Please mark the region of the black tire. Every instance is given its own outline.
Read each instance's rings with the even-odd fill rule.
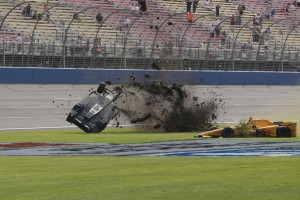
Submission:
[[[74,121],[73,116],[72,118],[71,114],[68,114],[67,119],[66,120],[71,123],[75,122]]]
[[[288,127],[284,126],[279,126],[276,131],[277,138],[278,137],[291,137],[291,131]]]
[[[234,130],[232,128],[228,127],[227,127],[223,129],[222,128],[221,135],[221,136],[225,138],[229,138],[234,137]]]
[[[106,86],[106,84],[102,82],[101,81],[97,89],[97,93],[101,94],[105,92]]]
[[[256,130],[255,137],[264,137],[266,135],[260,130]]]
[[[102,131],[107,127],[107,123],[103,122],[105,121],[100,120],[98,121],[97,121],[95,125],[97,129],[98,130],[94,132],[98,133]]]

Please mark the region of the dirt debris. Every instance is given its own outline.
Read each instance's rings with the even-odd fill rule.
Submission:
[[[198,131],[207,130],[212,127],[216,126],[216,121],[220,115],[226,113],[224,106],[225,102],[221,94],[219,94],[210,89],[204,89],[200,96],[195,95],[192,86],[176,84],[166,84],[162,81],[145,81],[148,83],[141,83],[137,82],[137,75],[133,72],[130,76],[132,82],[116,86],[109,80],[105,82],[108,88],[112,90],[118,91],[122,90],[122,95],[115,103],[122,111],[119,115],[115,117],[113,126],[117,128],[123,128],[123,125],[130,123],[136,125],[146,131],[183,132]],[[153,78],[147,73],[142,76],[145,79]],[[52,103],[58,103],[57,109],[65,105],[61,104],[53,100]],[[93,91],[95,89],[90,87],[89,92]],[[68,107],[71,107],[70,101],[68,101]],[[124,119],[128,119],[128,121],[124,121]]]
[[[162,82],[155,82],[151,84],[147,84],[135,83],[122,85],[123,95],[116,103],[118,107],[122,109],[122,113],[129,119],[131,123],[139,125],[144,129],[153,130],[158,130],[168,132],[182,132],[206,130],[211,127],[215,126],[215,122],[218,117],[219,113],[225,112],[224,109],[224,102],[220,94],[218,94],[210,90],[203,92],[201,97],[193,95],[188,86],[185,86],[176,84],[166,85]]]

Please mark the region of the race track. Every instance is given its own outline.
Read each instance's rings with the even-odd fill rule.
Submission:
[[[300,142],[296,141],[281,141],[272,142],[236,139],[233,140],[220,138],[218,139],[200,139],[185,141],[119,145],[87,143],[74,144],[40,143],[31,143],[27,144],[17,143],[0,143],[0,156],[23,155],[21,156],[36,155],[50,156],[67,155],[71,156],[78,155],[115,156],[300,156]],[[0,131],[8,131],[25,130],[58,129],[77,129],[77,127],[69,124],[66,120],[66,115],[74,104],[87,95],[95,85],[0,85]],[[218,122],[231,123],[237,123],[242,120],[247,120],[249,116],[256,118],[265,118],[275,121],[294,121],[300,123],[299,113],[300,103],[300,87],[286,86],[191,86],[187,88],[195,95],[205,99],[208,91],[213,91],[220,95],[225,103],[224,108],[225,112],[220,113]],[[130,126],[129,122],[124,121],[124,125]]]
[[[0,131],[7,131],[33,129],[69,129],[74,127],[65,121],[66,115],[74,104],[87,95],[92,87],[96,89],[97,85],[0,85]],[[237,123],[242,120],[247,120],[250,116],[254,118],[266,118],[273,121],[288,120],[300,123],[300,86],[190,86],[189,90],[196,95],[206,99],[207,90],[214,91],[222,97],[225,103],[225,113],[221,112],[217,122],[233,123]],[[125,120],[124,125],[130,125]]]

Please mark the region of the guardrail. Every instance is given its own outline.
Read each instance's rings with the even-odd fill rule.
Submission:
[[[106,69],[75,69],[67,68],[63,69],[43,68],[39,68],[25,67],[27,68],[11,67],[8,68],[0,67],[0,83],[3,84],[97,84],[102,81],[109,81],[113,84],[126,83],[132,83],[136,82],[143,83],[150,83],[163,81],[168,84],[177,83],[175,84],[196,85],[300,85],[300,72],[259,72],[225,71],[185,71],[177,70],[169,71],[147,70],[128,70],[120,69],[122,70]]]

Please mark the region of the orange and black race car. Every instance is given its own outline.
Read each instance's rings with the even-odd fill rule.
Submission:
[[[233,137],[296,137],[297,127],[297,123],[293,122],[272,122],[268,120],[264,119],[254,119],[250,117],[248,122],[242,123],[236,126],[227,127],[223,128],[214,128],[209,131],[201,133],[195,136],[196,138],[207,137],[215,138],[220,137],[228,138]]]

